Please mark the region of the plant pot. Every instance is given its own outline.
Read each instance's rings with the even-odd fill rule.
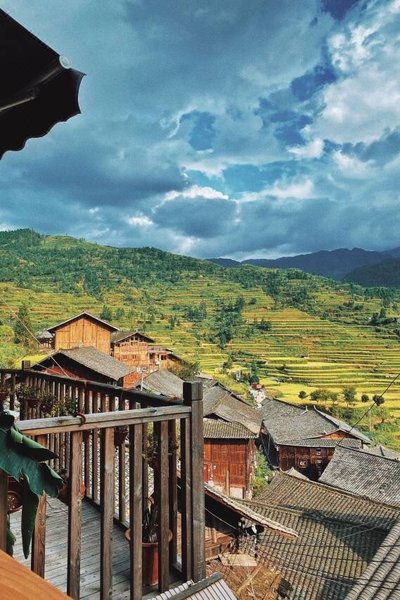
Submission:
[[[40,408],[40,412],[44,414],[51,414],[53,407],[53,403],[52,403],[49,401],[45,401],[41,403]]]
[[[38,403],[38,399],[36,398],[27,398],[26,400],[29,408],[33,408],[37,407]]]
[[[142,542],[142,586],[153,586],[157,584],[158,580],[158,567],[159,563],[158,542]],[[124,534],[126,540],[130,543],[130,529],[127,529]],[[171,542],[173,535],[171,530],[168,530],[168,542]]]
[[[59,500],[68,506],[69,504],[69,498],[70,484],[69,479],[59,490],[58,496],[57,496]],[[79,496],[81,499],[85,496],[86,488],[85,484],[81,483],[79,490]]]
[[[7,507],[7,515],[18,511],[22,508],[22,484],[15,479],[9,476],[8,481]]]

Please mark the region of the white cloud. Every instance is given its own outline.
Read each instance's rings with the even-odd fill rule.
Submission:
[[[313,134],[340,143],[370,142],[381,137],[386,130],[390,129],[400,121],[400,90],[398,74],[398,66],[400,62],[400,46],[397,41],[400,34],[400,2],[370,2],[368,7],[360,12],[340,33],[335,33],[328,41],[328,48],[332,61],[339,73],[339,80],[324,89],[321,99],[323,107],[320,116],[310,128]]]
[[[227,195],[208,186],[203,187],[198,185],[194,185],[181,191],[172,191],[165,194],[164,200],[167,201],[173,200],[178,197],[189,198],[193,199],[199,197],[209,199],[213,199],[218,200],[222,199],[224,200],[229,199]]]
[[[304,146],[297,146],[288,148],[288,151],[293,154],[300,159],[315,158],[319,158],[323,155],[324,147],[324,143],[322,139],[316,138]]]
[[[138,216],[127,217],[127,222],[129,225],[143,227],[148,227],[152,225],[153,225],[153,221],[148,217],[144,215],[136,215]]]
[[[311,179],[305,179],[301,181],[288,183],[282,182],[275,183],[273,186],[264,188],[261,192],[255,193],[245,194],[246,201],[250,201],[263,199],[267,196],[271,196],[278,199],[310,199],[316,196],[313,183]]]
[[[376,177],[376,172],[371,161],[364,162],[356,158],[339,151],[333,153],[333,160],[343,175],[343,176],[355,179],[363,179],[363,180]]]

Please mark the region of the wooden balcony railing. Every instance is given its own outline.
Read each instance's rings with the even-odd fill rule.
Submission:
[[[153,395],[96,383],[40,373],[33,371],[9,371],[1,370],[1,380],[7,378],[12,384],[10,399],[11,409],[18,406],[13,387],[20,381],[46,392],[51,391],[60,401],[67,396],[76,400],[78,416],[39,418],[37,409],[27,407],[26,402],[21,402],[21,419],[18,426],[23,432],[54,451],[59,457],[49,463],[58,471],[66,471],[69,477],[68,543],[67,570],[67,592],[74,600],[80,597],[81,499],[81,483],[86,484],[85,499],[99,506],[101,527],[100,572],[100,599],[112,598],[112,532],[115,519],[124,527],[130,527],[130,600],[142,598],[142,506],[152,492],[159,507],[158,521],[159,567],[158,590],[168,590],[171,567],[180,570],[182,581],[199,580],[205,575],[204,546],[203,435],[202,385],[196,382],[184,382],[183,399],[169,402]],[[44,577],[46,559],[45,529],[46,525],[46,499],[41,498],[39,505],[32,545],[31,569]],[[158,442],[153,469],[149,469],[146,448],[148,427],[152,428]],[[114,444],[114,429],[123,426],[128,428],[128,439],[117,448]],[[0,474],[0,509],[5,506],[7,491],[7,479]],[[5,549],[5,537],[0,533],[0,549]],[[180,519],[180,533],[178,541],[178,507]],[[0,514],[0,527],[4,522],[4,515]],[[173,541],[169,543],[169,529],[173,535]],[[153,491],[149,476],[153,472]]]

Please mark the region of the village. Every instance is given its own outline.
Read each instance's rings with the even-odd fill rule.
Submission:
[[[241,317],[245,299],[232,300],[233,277],[223,276],[230,303],[218,297],[213,322],[218,338],[200,330],[189,293],[185,306],[173,305],[191,318],[196,342],[218,343],[221,351],[232,342],[239,324],[262,346],[273,325],[263,317],[285,305],[285,285],[296,280],[295,310],[303,310],[290,352],[294,363],[304,361],[321,339],[311,334],[303,350],[303,317],[325,298],[327,304],[319,323],[328,330],[349,312],[379,307],[367,323],[352,322],[357,332],[365,326],[382,337],[385,352],[398,342],[398,306],[384,286],[397,281],[397,178],[390,184],[391,164],[398,141],[390,106],[395,75],[388,63],[396,64],[397,36],[391,40],[398,3],[321,2],[317,3],[277,3],[276,14],[262,3],[253,11],[243,1],[231,6],[177,7],[162,3],[76,3],[75,8],[14,5],[16,12],[49,34],[55,30],[94,72],[85,97],[92,115],[58,137],[49,133],[55,125],[80,114],[79,89],[85,74],[0,8],[0,62],[2,67],[0,155],[24,149],[29,139],[47,136],[42,151],[28,144],[25,162],[6,162],[1,230],[40,224],[41,231],[67,231],[105,243],[149,249],[149,264],[160,250],[148,246],[159,242],[168,253],[222,256],[221,263],[238,267],[237,258],[315,252],[338,243],[352,245],[369,236],[374,251],[352,250],[368,258],[345,273],[339,263],[331,277],[357,277],[336,285],[336,295],[368,287],[371,274],[362,270],[377,249],[386,257],[380,238],[386,237],[394,255],[371,275],[377,293],[344,299],[334,308],[325,278],[312,293],[303,285],[310,273],[291,268],[284,280],[277,269],[258,281],[263,304],[252,324]],[[235,600],[400,600],[400,453],[369,438],[357,419],[351,425],[311,402],[293,404],[253,380],[245,396],[191,364],[136,324],[124,331],[87,308],[118,287],[120,309],[145,300],[150,314],[154,299],[139,290],[139,282],[154,285],[158,275],[143,268],[134,273],[117,257],[115,283],[99,258],[87,268],[76,257],[78,277],[53,269],[51,258],[40,263],[35,280],[32,255],[28,260],[2,252],[4,293],[9,283],[17,299],[12,308],[2,297],[5,333],[30,293],[45,314],[49,296],[43,282],[50,278],[62,297],[63,310],[53,313],[65,317],[77,296],[81,307],[59,322],[37,318],[46,328],[34,333],[24,324],[41,356],[30,357],[17,348],[19,360],[2,361],[0,380],[0,600]],[[366,416],[398,378],[391,364],[380,374],[392,382],[366,406]],[[170,260],[164,285],[175,294],[179,276]],[[368,355],[365,359],[372,379],[379,366]],[[240,284],[247,292],[256,276],[247,274]],[[284,361],[279,368],[290,384],[293,380]],[[196,312],[204,316],[207,306],[200,302]],[[338,346],[329,365],[337,366]],[[258,309],[255,295],[246,304]],[[169,314],[171,329],[179,319]],[[385,317],[389,303],[394,316]],[[204,277],[194,270],[193,281]]]
[[[347,599],[357,598],[396,597],[400,583],[392,566],[398,558],[400,505],[400,455],[382,446],[372,447],[370,439],[359,430],[315,408],[297,406],[269,396],[255,384],[251,390],[255,399],[252,405],[207,375],[199,373],[192,382],[202,405],[202,493],[205,497],[198,505],[203,511],[205,572],[214,586],[216,574],[221,574],[233,597],[270,600],[274,598]],[[61,416],[60,407],[75,401],[75,409],[69,414],[91,413],[117,410],[130,412],[133,394],[139,393],[162,399],[164,406],[172,405],[185,395],[185,382],[167,368],[183,362],[170,350],[157,345],[155,340],[137,331],[120,331],[109,323],[85,311],[38,333],[38,340],[49,355],[35,364],[24,364],[21,373],[2,373],[3,386],[8,384],[9,402],[14,410],[18,407],[22,419]],[[129,497],[129,459],[132,442],[127,430],[121,441],[114,440],[117,456],[116,492],[115,506],[122,522],[129,522],[129,507],[123,495]],[[142,479],[143,497],[162,494],[157,478],[164,464],[154,448],[154,436],[159,434],[158,426],[153,423],[151,456],[145,449]],[[101,468],[94,457],[99,440],[84,441],[83,478],[87,486],[79,501],[85,496],[101,502],[101,491],[94,486],[93,477]],[[180,438],[181,428],[167,427],[167,448],[174,444],[172,455],[177,471],[173,477],[180,479],[182,453],[186,450]],[[61,454],[69,470],[73,461],[72,442],[52,441],[49,447]],[[179,503],[175,515],[176,557],[184,534]],[[94,393],[84,399],[80,383],[107,392],[107,399]],[[266,462],[261,488],[253,488],[260,461]],[[40,393],[26,400],[24,389],[38,384]],[[116,407],[111,401],[110,385],[118,396]],[[47,528],[51,528],[53,504],[49,506]],[[172,476],[170,459],[167,476]],[[149,584],[158,582],[158,574]]]

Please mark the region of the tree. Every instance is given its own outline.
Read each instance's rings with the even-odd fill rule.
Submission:
[[[383,396],[377,394],[373,396],[373,401],[376,405],[377,406],[381,406],[385,401]]]
[[[298,395],[299,399],[303,400],[304,399],[307,397],[307,393],[303,390],[301,390]]]
[[[29,312],[28,305],[22,304],[19,308],[16,318],[14,329],[14,341],[18,344],[22,344],[27,347],[31,347],[33,345],[34,337],[32,333],[32,327]]]
[[[369,402],[369,398],[368,394],[362,394],[361,396],[361,400],[364,404],[365,403]]]
[[[118,307],[116,310],[115,315],[115,319],[119,321],[120,320],[125,317],[125,312],[123,308],[122,307]]]
[[[354,404],[356,400],[356,391],[355,387],[351,386],[349,386],[343,388],[342,393],[345,401],[348,405],[350,404]]]
[[[107,321],[111,321],[112,319],[112,313],[111,308],[104,304],[101,312],[99,318],[104,320]]]

